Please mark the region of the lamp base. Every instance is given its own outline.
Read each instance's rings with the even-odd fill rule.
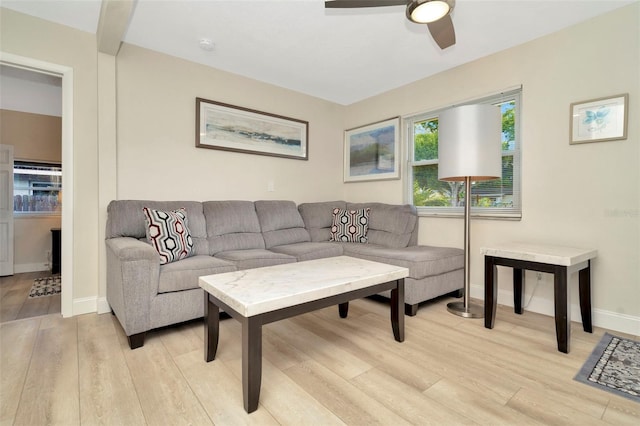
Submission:
[[[447,309],[450,313],[467,318],[484,318],[484,311],[483,307],[477,305],[469,304],[466,308],[463,302],[452,302],[447,304]]]

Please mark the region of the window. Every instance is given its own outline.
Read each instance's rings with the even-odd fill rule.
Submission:
[[[415,205],[420,215],[463,215],[464,199],[464,182],[444,182],[438,180],[438,116],[441,110],[430,112],[406,118],[409,150],[408,193],[411,204]],[[471,200],[471,214],[477,216],[517,218],[521,217],[520,186],[520,142],[519,129],[521,88],[487,98],[471,101],[464,104],[490,104],[499,106],[502,113],[502,178],[500,179],[472,183]]]
[[[60,214],[62,189],[62,170],[60,164],[52,164],[18,161],[14,161],[14,214]]]

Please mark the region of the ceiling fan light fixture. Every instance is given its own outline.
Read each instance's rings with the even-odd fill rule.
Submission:
[[[412,0],[407,7],[407,16],[412,22],[423,24],[437,21],[448,14],[450,12],[451,8],[450,4],[446,1],[442,0]]]

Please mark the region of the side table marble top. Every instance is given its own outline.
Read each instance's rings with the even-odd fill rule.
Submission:
[[[484,255],[519,260],[566,266],[568,267],[580,264],[597,256],[597,250],[593,249],[571,247],[543,244],[536,244],[516,242],[511,242],[489,246],[491,247],[481,247],[481,253]]]

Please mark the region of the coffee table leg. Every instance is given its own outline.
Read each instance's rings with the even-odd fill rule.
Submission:
[[[348,316],[349,302],[344,302],[346,303],[340,303],[339,306],[339,314],[340,318],[345,318]]]
[[[570,310],[568,307],[569,299],[568,294],[567,283],[568,279],[567,268],[562,266],[555,267],[554,278],[554,293],[555,315],[555,319],[557,339],[557,346],[559,351],[565,353],[569,353],[570,327]]]
[[[250,413],[256,410],[258,406],[261,383],[262,351],[262,338],[261,331],[262,327],[261,323],[253,318],[249,317],[242,322],[242,366],[243,400],[245,412]]]
[[[215,304],[211,302],[208,293],[204,292],[205,297],[204,304],[204,320],[205,328],[204,332],[205,354],[205,361],[207,362],[214,361],[217,350],[219,338],[219,309]]]
[[[587,267],[579,271],[579,293],[581,313],[583,327],[583,331],[591,333],[592,331],[591,298],[590,266],[590,260],[588,260]]]
[[[401,342],[405,341],[404,340],[404,279],[399,279],[397,282],[397,287],[391,290],[391,320],[394,337],[396,341]]]

